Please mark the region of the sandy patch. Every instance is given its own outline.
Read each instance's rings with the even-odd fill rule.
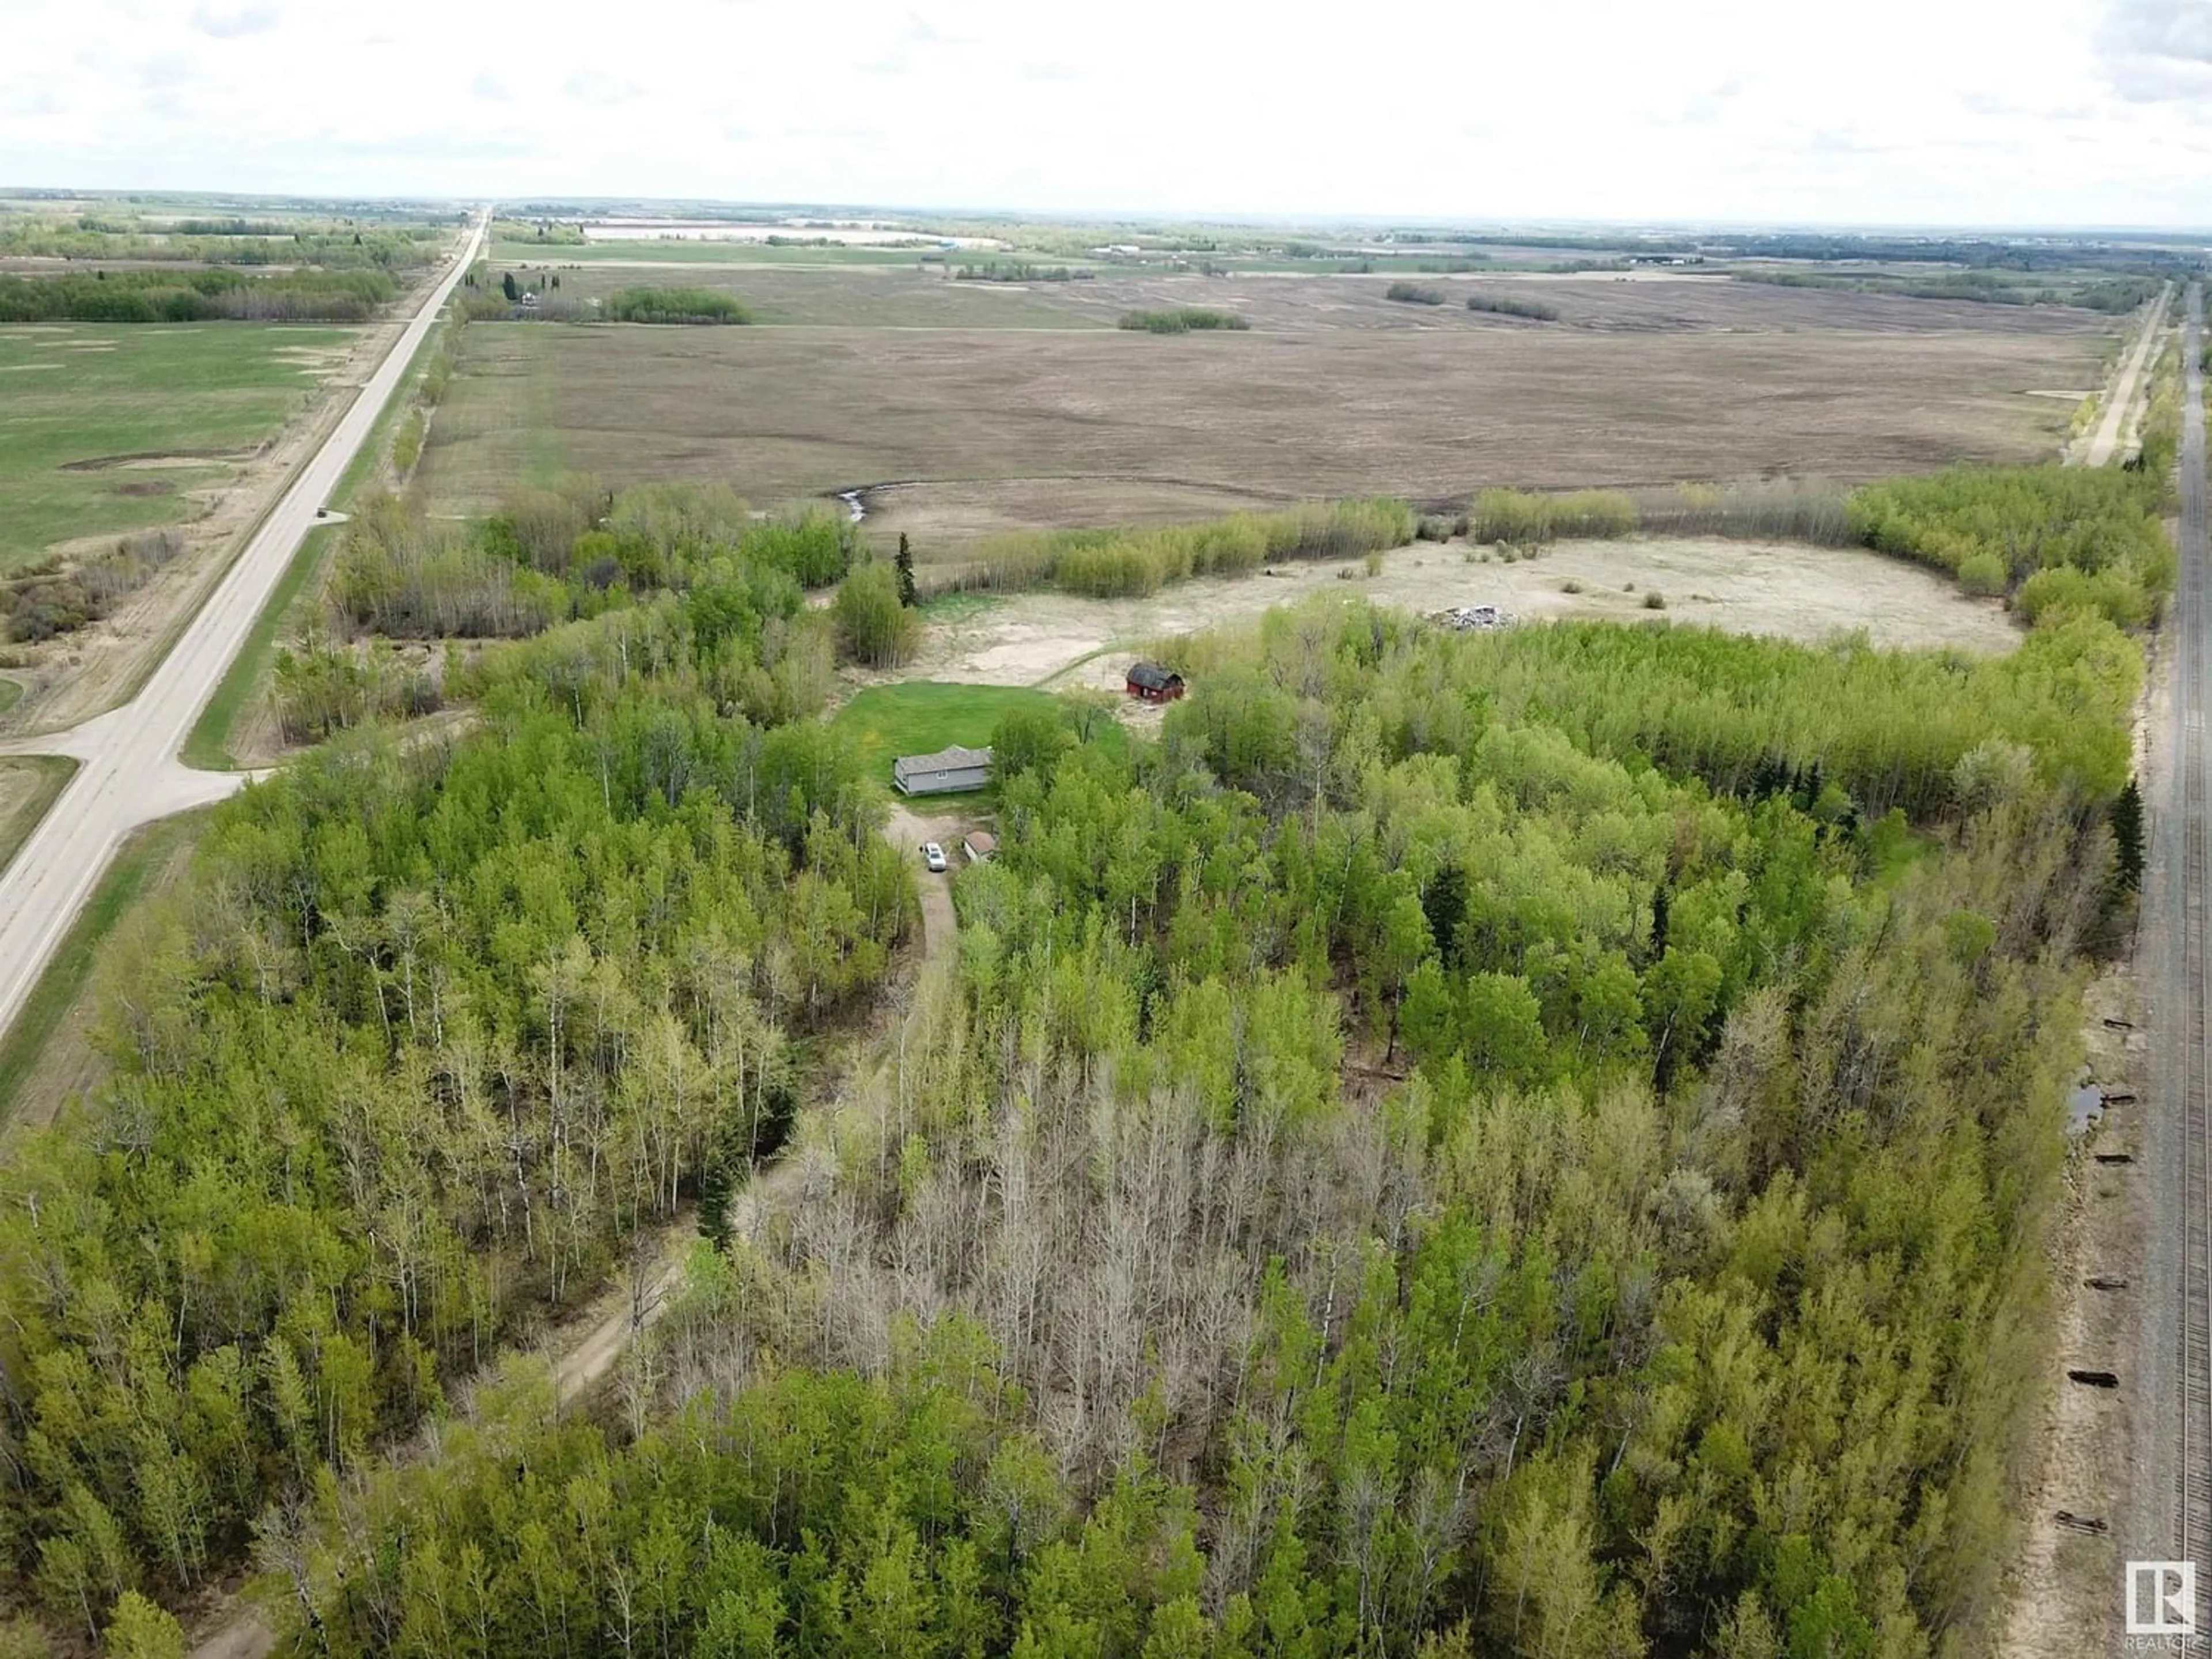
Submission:
[[[1458,605],[1495,604],[1516,618],[1666,619],[1815,642],[1862,629],[1877,647],[1954,646],[1988,654],[2013,649],[2022,635],[1996,602],[1970,599],[1936,574],[1865,551],[1705,538],[1638,538],[1620,542],[1562,542],[1530,561],[1484,562],[1458,544],[1418,544],[1387,555],[1382,574],[1370,579],[1360,562],[1280,566],[1279,574],[1189,582],[1143,599],[1093,600],[1054,593],[1018,594],[930,631],[915,675],[1019,686],[1066,676],[1067,684],[1119,684],[1119,647],[1254,617],[1316,592],[1430,612]],[[1645,594],[1656,589],[1668,600],[1664,612],[1646,609]]]
[[[0,373],[15,372],[26,372],[40,370],[54,370],[62,368],[65,366],[59,362],[41,362],[8,365],[0,365]]]

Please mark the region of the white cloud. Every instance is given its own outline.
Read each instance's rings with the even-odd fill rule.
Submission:
[[[256,3],[240,5],[201,5],[191,13],[191,25],[198,32],[218,40],[229,40],[266,31],[276,27],[280,16],[274,5]]]
[[[0,68],[0,162],[9,183],[459,195],[708,196],[1067,210],[1875,222],[2202,223],[2212,127],[2212,8],[2203,0],[1857,0],[1850,7],[1775,6],[1771,0],[1557,0],[1541,8],[1407,0],[1364,22],[1333,12],[1195,0],[1127,0],[1109,16],[1009,0],[834,0],[799,8],[755,0],[662,0],[647,27],[566,29],[557,12],[453,6],[442,0],[384,0],[371,14],[318,0],[206,0],[191,12],[149,0],[20,7]]]

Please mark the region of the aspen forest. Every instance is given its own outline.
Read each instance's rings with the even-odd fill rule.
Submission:
[[[181,887],[131,921],[101,999],[107,1082],[0,1166],[0,1557],[17,1652],[161,1651],[170,1608],[241,1572],[288,1655],[832,1656],[1907,1659],[1987,1652],[2051,1351],[2051,1259],[2084,981],[2127,928],[2136,637],[2171,574],[2145,541],[2094,569],[2058,542],[2004,573],[2121,571],[2128,604],[2053,580],[2011,654],[1802,646],[1673,624],[1555,623],[1464,635],[1334,594],[1160,647],[1192,689],[1156,726],[1102,742],[1096,706],[1011,716],[991,799],[1000,854],[956,873],[952,947],[923,960],[915,852],[884,836],[885,797],[825,724],[836,624],[804,590],[885,577],[836,524],[757,522],[729,495],[665,488],[540,496],[459,536],[372,508],[337,564],[337,620],[402,640],[488,635],[441,676],[469,720],[405,741],[324,648],[283,670],[300,728],[331,740],[213,812]],[[698,1235],[664,1314],[581,1404],[517,1340],[632,1273],[638,1242],[684,1216]],[[1868,538],[1965,572],[2008,503],[2045,497],[2008,479],[1966,507],[1955,482],[1866,497]]]

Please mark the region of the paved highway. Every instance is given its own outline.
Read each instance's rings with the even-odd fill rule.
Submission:
[[[243,775],[193,770],[179,762],[178,753],[327,500],[404,378],[416,351],[482,245],[485,223],[479,218],[465,248],[318,451],[308,460],[140,693],[123,707],[61,733],[8,745],[14,751],[70,755],[82,763],[69,785],[0,878],[0,1032],[10,1024],[123,840],[135,828],[184,809],[223,799],[244,785]]]

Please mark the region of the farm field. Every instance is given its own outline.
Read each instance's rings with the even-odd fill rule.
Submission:
[[[497,264],[580,264],[595,265],[737,265],[773,268],[779,266],[904,266],[915,263],[917,250],[864,246],[774,246],[730,240],[611,240],[582,243],[538,243],[529,240],[501,240],[492,243],[488,256]]]
[[[778,327],[667,329],[484,323],[471,326],[417,484],[433,514],[479,513],[511,484],[581,470],[614,486],[647,479],[721,477],[764,507],[867,485],[901,483],[871,522],[883,538],[908,532],[922,560],[957,555],[975,535],[1022,526],[1176,520],[1231,506],[1379,492],[1444,500],[1496,483],[1539,489],[1790,474],[1850,481],[1970,458],[2027,460],[2053,453],[2072,410],[2048,392],[2096,385],[2120,323],[2081,313],[1919,301],[1699,282],[1545,283],[1559,325],[1392,302],[1364,278],[1141,279],[1007,291],[898,273],[831,273],[728,285],[763,313],[853,318]],[[1129,305],[1201,301],[1250,315],[1250,333],[1156,337],[1102,326]],[[998,324],[880,320],[957,310]],[[1020,308],[1048,310],[1051,332],[1006,322]]]
[[[41,325],[0,327],[0,574],[33,561],[60,543],[186,521],[301,407],[352,346],[358,331],[343,327],[212,323],[189,326]]]
[[[1391,301],[1387,292],[1404,274],[1243,273],[1218,277],[1104,266],[1085,281],[1009,283],[964,280],[918,269],[912,256],[858,268],[805,268],[796,260],[756,267],[741,256],[683,262],[679,271],[661,259],[570,258],[574,247],[517,246],[494,264],[537,284],[539,272],[559,275],[561,298],[595,298],[626,286],[668,283],[738,295],[762,322],[844,326],[1109,328],[1128,310],[1196,304],[1237,313],[1257,332],[1349,329],[1523,334],[1589,330],[1608,331],[1836,331],[1916,335],[1960,332],[2038,336],[2117,331],[2117,322],[2066,308],[2011,307],[1797,288],[1668,271],[1563,276],[1522,271],[1417,275],[1415,284],[1443,296],[1438,306]],[[1551,323],[1468,308],[1469,297],[1540,303],[1559,313]],[[1067,264],[1043,255],[1033,264]]]

